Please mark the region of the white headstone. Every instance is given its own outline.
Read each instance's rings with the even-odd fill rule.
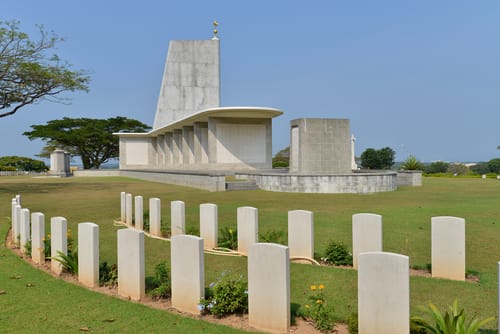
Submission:
[[[62,254],[67,255],[67,219],[63,217],[51,217],[51,258],[55,258],[60,256],[57,252],[61,252]],[[52,259],[51,262],[51,269],[53,273],[59,274],[63,271],[63,267],[61,263],[57,261]]]
[[[143,230],[143,197],[141,196],[135,196],[135,228],[141,230]]]
[[[118,274],[118,294],[123,297],[129,298],[136,301],[145,297],[145,265],[144,242],[144,232],[132,229],[120,229],[117,233],[117,244],[118,254],[117,258]]]
[[[11,204],[11,228],[12,232],[11,234],[11,238],[14,243],[16,243],[16,236],[20,234],[18,232],[19,228],[19,223],[17,220],[16,214],[16,210],[17,202],[15,198],[13,198]]]
[[[95,287],[99,285],[99,225],[89,222],[78,224],[78,281],[84,285],[90,287]]]
[[[19,246],[20,242],[21,224],[21,213],[22,207],[18,204],[16,204],[15,209],[15,215],[14,213],[15,219],[15,229],[12,231],[14,232],[13,236],[13,240],[16,245]]]
[[[127,222],[126,221],[126,194],[125,192],[121,192],[120,195],[120,221],[123,223]]]
[[[171,204],[171,236],[179,235],[181,234],[185,234],[185,203],[182,201],[172,201]]]
[[[132,194],[127,193],[126,196],[126,214],[125,221],[128,226],[132,226],[133,224],[133,215],[132,198]]]
[[[200,299],[204,297],[204,266],[203,239],[195,236],[187,235],[178,235],[171,238],[171,270],[172,306],[182,311],[195,314],[199,314],[198,306]]]
[[[15,198],[18,205],[22,206],[21,199],[21,195],[17,194]]]
[[[288,244],[290,255],[290,257],[297,257],[314,258],[314,216],[313,212],[304,210],[294,210],[288,212]]]
[[[28,242],[31,240],[30,235],[30,210],[25,208],[26,209],[21,209],[21,217],[20,222],[21,220],[20,229],[20,247],[23,253],[27,251],[26,247]]]
[[[45,240],[44,242],[45,234],[45,220],[44,213],[36,212],[31,214],[31,235],[32,239],[31,254],[32,259],[35,263],[40,264],[45,263]]]
[[[237,207],[237,228],[238,248],[238,252],[245,254],[247,254],[250,246],[253,244],[258,242],[258,209],[253,207]]]
[[[205,203],[200,205],[200,237],[204,239],[204,245],[206,249],[212,249],[216,247],[218,242],[218,216],[217,205]]]
[[[358,263],[358,330],[359,334],[394,334],[409,333],[409,320],[410,308],[409,299],[410,295],[409,284],[409,257],[399,254],[380,252],[368,252],[359,254]]]
[[[282,245],[267,243],[257,243],[250,246],[248,257],[248,288],[249,324],[257,329],[265,331],[287,333],[290,327],[290,280],[289,257],[289,251],[288,247]]]
[[[150,230],[149,232],[153,235],[157,236],[161,236],[161,202],[159,198],[150,198],[149,201],[149,224]]]
[[[431,239],[432,257],[432,277],[436,277],[457,280],[465,280],[465,219],[456,217],[442,216],[440,217],[431,217],[431,226],[432,235]]]
[[[358,260],[359,254],[366,252],[382,252],[382,216],[380,215],[368,213],[361,213],[352,215],[352,219],[353,265],[354,269],[358,268]]]

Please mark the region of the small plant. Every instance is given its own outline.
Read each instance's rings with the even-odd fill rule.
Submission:
[[[70,251],[68,248],[68,254],[66,255],[61,252],[62,251],[57,251],[57,256],[52,258],[52,260],[54,260],[58,262],[63,266],[63,270],[68,273],[73,274],[77,274],[78,272],[78,254],[76,246],[75,248]]]
[[[24,246],[24,251],[25,255],[31,256],[32,246],[32,241],[31,239],[27,241]]]
[[[149,211],[147,208],[143,213],[143,230],[145,231],[149,231],[150,229],[149,212]]]
[[[162,298],[166,298],[170,296],[171,290],[171,283],[170,274],[168,270],[165,261],[155,266],[155,277],[146,277],[146,290],[153,298],[158,300]]]
[[[248,311],[248,297],[247,282],[242,275],[236,276],[232,275],[228,272],[223,272],[216,282],[211,283],[208,289],[206,289],[206,297],[200,301],[199,307],[201,314],[212,314],[219,318],[230,314],[241,314]]]
[[[411,327],[415,333],[422,333],[449,334],[472,334],[479,333],[480,327],[495,319],[492,317],[482,320],[474,316],[467,323],[464,308],[459,308],[457,299],[453,303],[443,315],[434,304],[430,303],[428,308],[426,307],[421,307],[422,310],[430,314],[433,319],[434,324],[420,317],[415,316],[411,318]]]
[[[259,242],[264,242],[280,244],[285,244],[285,236],[283,231],[281,230],[272,230],[267,232],[259,234]]]
[[[99,269],[99,284],[100,286],[104,286],[115,287],[117,284],[118,275],[117,266],[116,264],[109,266],[106,261],[104,261],[100,264]]]
[[[401,164],[401,169],[406,170],[420,170],[420,171],[424,170],[424,166],[415,156],[411,155],[403,162],[402,166]]]
[[[186,229],[186,233],[184,233],[188,235],[199,236],[200,234],[199,228],[198,228],[194,226],[188,226]]]
[[[350,314],[347,319],[347,323],[349,332],[349,334],[358,334],[358,313],[356,312],[354,312]]]
[[[49,234],[45,237],[44,242],[44,248],[45,258],[47,259],[51,257],[51,235]]]
[[[310,294],[308,298],[310,301],[310,303],[305,305],[305,309],[302,311],[302,315],[305,319],[309,319],[313,322],[315,327],[322,332],[327,332],[332,330],[334,326],[334,308],[326,303],[324,292],[324,285],[321,284],[317,286],[315,285],[310,285]]]
[[[344,244],[340,242],[331,241],[327,246],[324,256],[320,259],[324,261],[324,262],[336,265],[352,265],[352,255]]]
[[[226,248],[234,250],[236,250],[238,246],[237,237],[237,231],[236,229],[234,230],[230,228],[224,227],[226,228],[221,228],[220,231],[219,235],[218,242],[219,247]]]

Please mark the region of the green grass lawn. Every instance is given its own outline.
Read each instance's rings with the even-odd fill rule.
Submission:
[[[315,252],[322,253],[330,240],[341,241],[351,247],[351,215],[357,213],[376,213],[383,216],[383,247],[385,251],[409,255],[411,265],[424,267],[431,262],[430,217],[446,215],[466,218],[466,270],[479,273],[481,283],[461,282],[412,276],[410,281],[412,314],[418,314],[416,306],[426,304],[431,301],[441,308],[451,304],[456,297],[469,315],[476,314],[483,318],[497,315],[497,263],[500,259],[500,181],[491,179],[424,178],[424,187],[403,187],[394,192],[365,195],[343,194],[297,194],[266,192],[261,190],[212,193],[189,188],[117,177],[101,178],[38,179],[24,177],[1,177],[0,182],[0,217],[10,216],[11,197],[22,194],[23,207],[46,214],[46,232],[49,227],[49,216],[65,216],[76,240],[77,223],[94,222],[100,225],[101,260],[116,263],[116,227],[113,222],[120,214],[120,191],[144,196],[146,206],[149,197],[161,197],[163,222],[169,223],[170,200],[183,200],[186,204],[186,230],[197,230],[199,222],[199,203],[214,203],[218,205],[219,227],[236,227],[236,208],[240,206],[253,206],[259,209],[259,231],[287,230],[287,211],[298,209],[314,211],[315,224]],[[175,317],[156,310],[150,310],[139,305],[101,296],[53,279],[49,276],[39,273],[2,249],[0,272],[0,288],[8,292],[0,297],[0,332],[13,330],[24,322],[41,326],[54,326],[63,329],[87,326],[110,332],[146,328],[146,333],[162,329],[173,333],[183,323],[188,323],[196,332],[200,326],[216,328],[203,322],[181,319],[166,321],[166,317]],[[296,264],[291,264],[291,298],[294,305],[306,303],[308,287],[312,284],[324,284],[328,302],[334,305],[338,319],[345,320],[349,314],[357,309],[357,274],[354,270]],[[205,254],[206,286],[225,269],[246,275],[246,258]],[[169,242],[146,238],[146,275],[151,275],[155,265],[162,261],[169,261]],[[36,282],[35,288],[24,288],[25,281],[7,279],[17,271]],[[4,235],[9,221],[2,219],[0,232]],[[111,323],[102,323],[105,318],[122,319]],[[61,311],[65,316],[52,315]],[[496,323],[492,322],[489,327],[496,328]],[[161,324],[155,325],[156,316]],[[37,315],[28,315],[35,310]],[[176,325],[164,324],[173,321]]]

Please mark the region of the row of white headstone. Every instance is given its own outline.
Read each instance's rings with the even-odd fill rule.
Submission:
[[[432,277],[460,280],[465,280],[465,221],[462,217],[431,217]],[[358,256],[364,252],[383,252],[382,241],[382,216],[370,213],[360,213],[352,215],[352,235],[353,267],[358,269]],[[288,211],[288,245],[291,258],[307,258],[312,259],[314,255],[314,212],[303,210]],[[258,209],[253,207],[238,207],[237,212],[237,228],[238,252],[247,255],[250,245],[258,242]],[[217,247],[218,231],[218,223],[217,204],[200,204],[200,237],[205,240],[204,247],[209,250]],[[171,236],[185,234],[185,203],[181,201],[171,201]],[[150,233],[161,237],[161,201],[157,198],[150,198],[149,205]],[[121,192],[121,221],[132,227],[132,195]],[[143,231],[143,196],[135,196],[135,228]]]
[[[31,240],[31,257],[33,261],[38,264],[45,264],[45,215],[40,212],[34,212],[30,214],[30,209],[21,207],[21,198],[18,194],[12,201],[11,223],[12,235],[12,242],[20,247],[21,251],[25,253],[29,247],[28,244]],[[78,223],[78,280],[83,284],[90,287],[97,286],[99,279],[99,226],[93,223]],[[50,233],[51,259],[57,258],[68,254],[68,237],[67,219],[63,217],[51,217],[50,222]],[[63,266],[59,261],[51,260],[51,271],[57,274],[61,274],[63,270]]]

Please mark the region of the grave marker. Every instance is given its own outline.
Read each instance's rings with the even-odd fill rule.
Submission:
[[[258,209],[253,207],[237,207],[237,228],[238,248],[238,252],[245,254],[247,254],[250,246],[253,244],[258,242]]]
[[[135,228],[139,230],[143,230],[143,197],[141,196],[135,196]]]
[[[159,198],[150,198],[149,201],[149,222],[150,230],[149,232],[153,235],[157,236],[161,236],[161,202]]]
[[[304,210],[294,210],[288,212],[288,245],[291,258],[296,257],[314,258],[314,216],[313,212]]]
[[[61,274],[63,270],[62,264],[54,259],[55,258],[61,256],[57,253],[59,252],[67,256],[67,219],[63,217],[52,217],[51,220],[51,268],[52,272],[57,274]]]
[[[78,281],[88,287],[95,287],[99,285],[99,225],[89,222],[78,224]]]
[[[211,204],[205,203],[207,204],[200,204],[200,237],[204,239],[204,247],[207,249],[212,249],[217,247],[218,237],[218,216],[217,205]]]
[[[118,281],[118,294],[123,297],[129,298],[136,301],[145,297],[145,266],[144,243],[144,232],[132,229],[121,229],[117,231],[117,251]]]
[[[353,244],[352,248],[353,252],[353,266],[356,270],[358,267],[358,262],[359,254],[366,252],[382,252],[382,216],[377,214],[365,213],[360,213],[352,215],[352,240]]]
[[[457,280],[465,280],[465,219],[456,217],[442,216],[440,217],[431,217],[431,229],[432,235],[431,239],[432,255],[432,277],[436,277]]]
[[[182,201],[172,201],[171,204],[171,236],[185,234],[185,203]]]
[[[31,235],[32,239],[31,254],[32,259],[35,263],[40,264],[45,263],[45,218],[44,213],[36,212],[31,214]]]

